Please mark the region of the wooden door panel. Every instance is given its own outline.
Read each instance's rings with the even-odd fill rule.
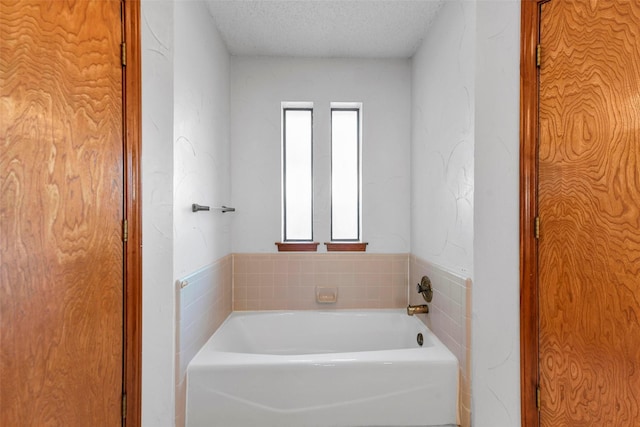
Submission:
[[[0,72],[2,79],[0,90],[0,116],[2,133],[0,167],[2,199],[0,203],[1,259],[1,308],[0,426],[121,426],[121,409],[123,345],[123,245],[121,235],[123,208],[122,70],[120,62],[121,23],[119,1],[0,1]]]
[[[542,58],[540,72],[540,128],[538,205],[541,222],[539,253],[541,426],[640,426],[640,101],[640,3],[633,1],[567,1],[553,0],[542,5],[540,35]]]

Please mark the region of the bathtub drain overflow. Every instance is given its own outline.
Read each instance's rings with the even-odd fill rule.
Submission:
[[[418,342],[419,346],[422,346],[424,341],[423,339],[423,335],[422,333],[418,333],[417,336],[417,344]]]

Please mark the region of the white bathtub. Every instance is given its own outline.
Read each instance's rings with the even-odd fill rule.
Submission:
[[[409,317],[404,310],[357,311],[238,312],[232,313],[189,364],[187,376],[187,427],[278,426],[431,426],[454,425],[456,420],[458,360],[416,317]],[[422,347],[417,342],[418,332],[425,338]]]

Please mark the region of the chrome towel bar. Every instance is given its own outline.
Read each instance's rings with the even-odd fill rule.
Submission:
[[[198,203],[193,203],[192,206],[192,212],[205,211],[211,211],[209,210],[213,209],[208,206],[205,206],[197,204]],[[217,208],[213,208],[215,210],[219,210],[223,213],[230,212],[235,212],[235,208],[231,207],[223,206]]]
[[[210,209],[210,207],[208,206],[204,206],[194,203],[192,205],[192,212],[205,211],[209,211]]]

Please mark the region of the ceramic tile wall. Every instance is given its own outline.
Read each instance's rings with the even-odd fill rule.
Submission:
[[[189,362],[232,311],[232,255],[229,254],[210,265],[201,269],[176,283],[177,318],[176,355],[176,427],[184,427],[186,402],[186,370]],[[185,281],[189,282],[183,289],[180,283]]]
[[[426,302],[415,290],[416,284],[420,282],[422,276],[427,275],[431,280],[434,293],[433,300],[429,304],[430,314],[418,316],[458,358],[460,365],[460,391],[459,422],[462,427],[470,427],[471,421],[471,280],[456,275],[444,269],[411,254],[409,262],[409,299],[411,304],[422,304]]]
[[[249,254],[234,254],[234,293],[233,310],[271,310],[399,308],[407,306],[408,254],[304,253]],[[316,302],[316,286],[327,287],[336,287],[338,292],[337,302],[333,304],[321,304]]]

